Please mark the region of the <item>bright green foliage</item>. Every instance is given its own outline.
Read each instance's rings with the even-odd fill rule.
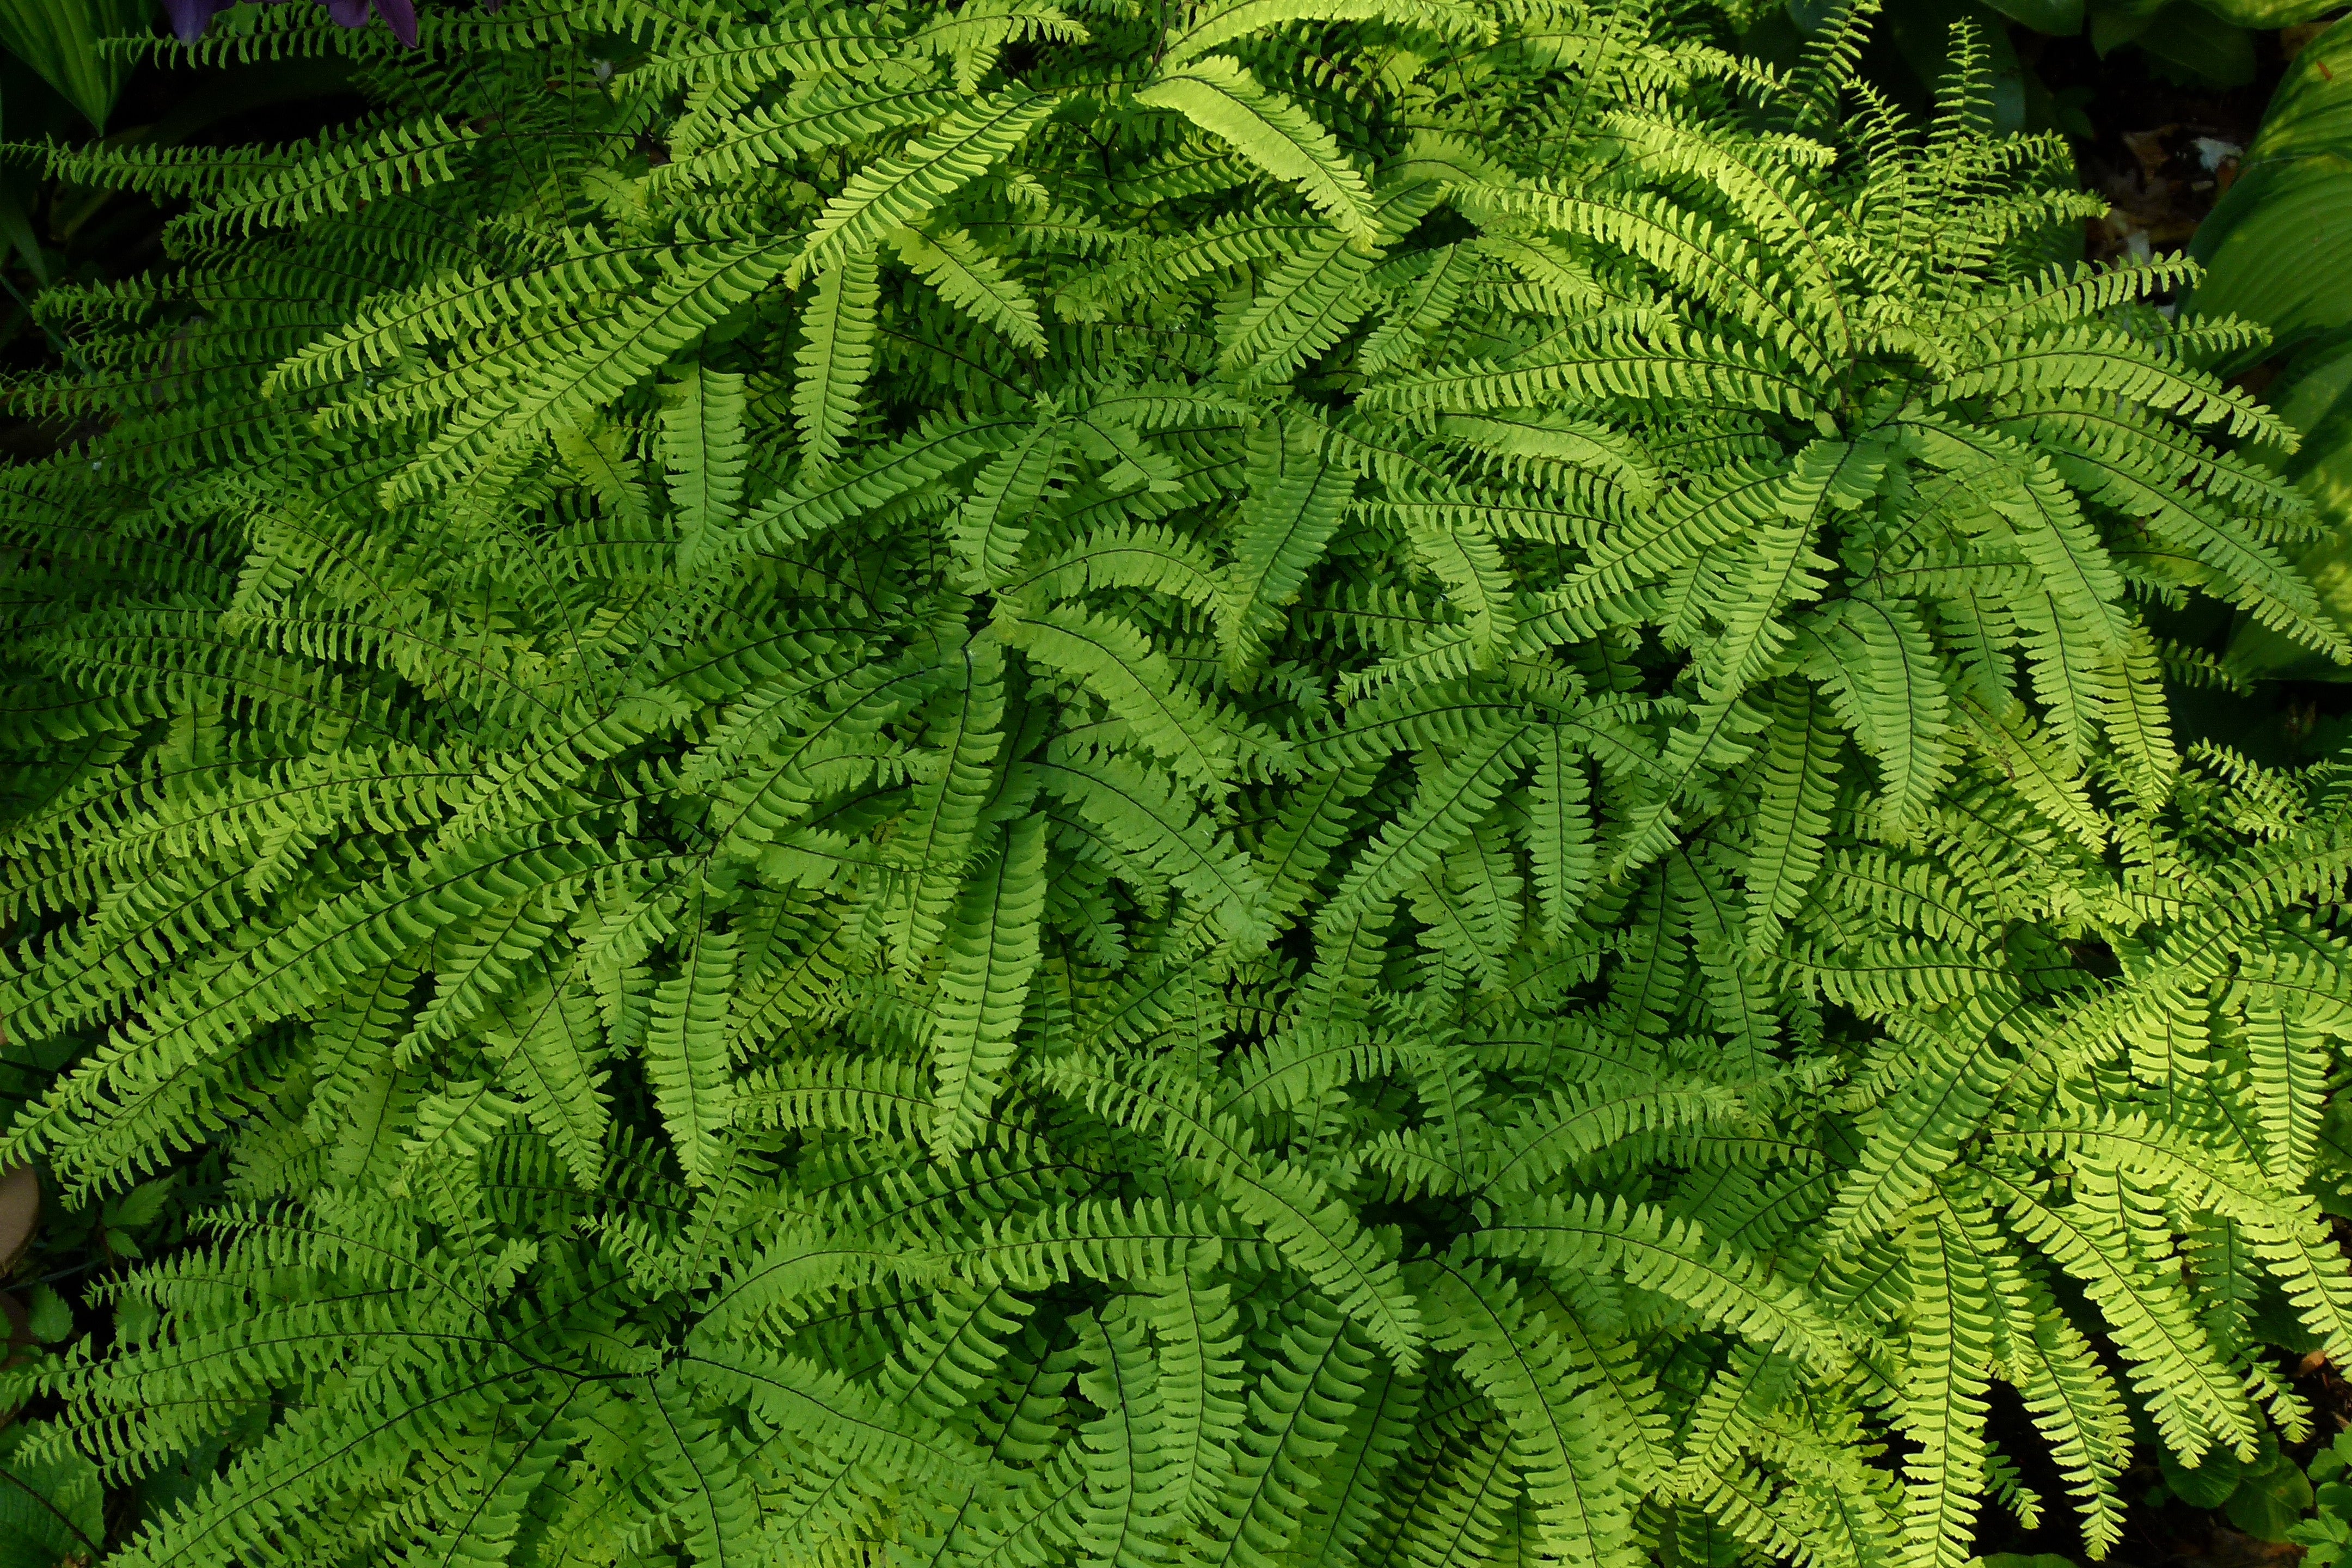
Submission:
[[[1984,1427],[2011,1384],[2102,1552],[2137,1432],[2181,1464],[2248,1460],[2305,1417],[2261,1344],[2280,1321],[2352,1358],[2352,1280],[2316,1206],[2352,985],[2338,912],[2352,858],[2352,792],[2336,769],[2288,776],[2173,735],[2148,605],[2212,594],[2324,656],[2347,652],[2288,558],[2309,527],[2258,452],[2291,433],[2192,363],[2245,331],[2147,309],[2179,267],[2070,272],[2034,257],[2086,204],[2040,183],[2052,146],[1980,135],[1966,73],[1934,126],[1906,129],[1851,82],[1857,22],[1784,79],[1721,52],[1700,22],[1549,0],[962,0],[960,5],[517,0],[431,10],[415,56],[301,6],[236,10],[205,54],[350,52],[382,116],[320,145],[237,153],[60,153],[72,176],[193,201],[173,267],[138,285],[44,294],[83,372],[16,390],[84,435],[0,483],[11,563],[0,1016],[58,1074],[0,1150],[100,1193],[183,1163],[207,1172],[207,1238],[112,1288],[114,1333],[11,1374],[58,1402],[11,1437],[18,1468],[126,1478],[217,1457],[112,1554],[125,1565],[881,1563],[906,1568],[1434,1568],[1701,1559],[1958,1567],[1987,1508],[2039,1509]]]

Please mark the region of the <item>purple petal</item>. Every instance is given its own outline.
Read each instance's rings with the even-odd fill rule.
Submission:
[[[415,48],[418,44],[418,29],[414,0],[375,0],[375,7],[395,37],[405,46]]]
[[[371,10],[370,0],[321,0],[336,25],[348,28],[357,28],[364,26],[370,17]]]
[[[229,6],[235,0],[163,0],[176,38],[184,43],[193,43],[204,33],[212,16]]]

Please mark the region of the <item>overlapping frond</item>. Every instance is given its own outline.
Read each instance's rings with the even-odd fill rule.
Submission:
[[[2168,693],[2232,678],[2151,605],[2197,593],[2326,654],[2352,650],[2291,560],[2312,525],[2260,457],[2286,433],[2141,301],[2177,268],[2044,271],[2035,226],[2079,210],[1957,105],[1920,137],[1879,102],[1845,125],[1869,7],[1847,7],[1785,74],[1716,49],[1698,15],[1538,0],[961,0],[941,5],[511,0],[430,15],[423,46],[352,77],[390,112],[316,146],[47,153],[58,174],[179,204],[174,260],[119,290],[59,283],[34,301],[81,369],[9,388],[75,444],[0,481],[0,543],[14,571],[0,729],[0,1015],[33,1098],[5,1111],[5,1154],[101,1203],[169,1167],[187,1226],[83,1300],[110,1330],[18,1368],[25,1437],[181,1500],[108,1522],[129,1564],[791,1563],[816,1568],[1613,1568],[1640,1560],[1960,1568],[1992,1497],[2030,1504],[1988,1424],[2012,1390],[2097,1555],[2116,1544],[2134,1445],[2250,1455],[2294,1413],[2258,1336],[2352,1352],[2352,1279],[2323,1214],[2346,1177],[2327,1105],[2352,1028],[2352,789],[2195,742]],[[214,53],[345,36],[283,6]]]

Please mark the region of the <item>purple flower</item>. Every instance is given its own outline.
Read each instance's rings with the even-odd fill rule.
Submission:
[[[381,15],[394,36],[406,47],[415,47],[418,40],[417,22],[413,0],[373,0],[373,9]],[[324,0],[331,16],[340,25],[349,29],[365,26],[371,11],[371,0]]]
[[[176,37],[183,42],[194,42],[204,31],[214,15],[231,5],[236,0],[163,0]]]
[[[346,28],[355,28],[366,25],[372,11],[380,14],[395,37],[411,48],[417,45],[418,36],[414,0],[320,0],[335,22]],[[213,16],[241,0],[163,0],[175,34],[183,42],[193,42],[202,35]],[[265,4],[279,4],[284,0],[258,0]]]

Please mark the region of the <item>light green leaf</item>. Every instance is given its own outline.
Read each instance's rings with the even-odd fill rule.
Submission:
[[[1243,65],[1224,56],[1210,56],[1187,62],[1136,94],[1139,104],[1177,111],[1231,145],[1272,177],[1299,186],[1312,203],[1346,231],[1368,241],[1377,230],[1370,185],[1330,135],[1286,96],[1265,89]]]

